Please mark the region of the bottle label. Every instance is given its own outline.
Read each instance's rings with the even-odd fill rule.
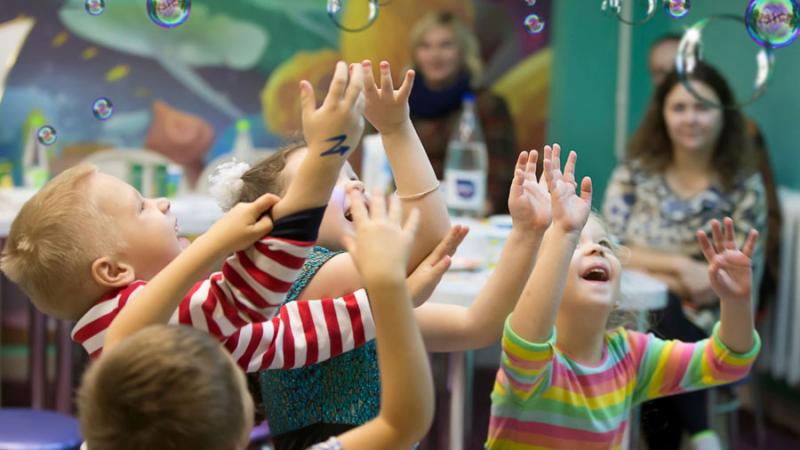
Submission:
[[[446,196],[448,208],[482,211],[484,205],[486,186],[486,174],[481,171],[472,171],[453,169],[447,169],[445,173]]]

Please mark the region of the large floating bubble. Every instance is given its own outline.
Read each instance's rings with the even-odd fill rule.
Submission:
[[[158,26],[166,28],[173,28],[181,25],[189,18],[191,6],[191,0],[147,0],[147,9],[150,19]]]
[[[685,17],[688,13],[690,9],[690,0],[664,0],[664,8],[668,16],[672,18],[677,19]]]
[[[109,119],[112,115],[113,111],[113,105],[109,98],[104,97],[100,97],[95,100],[92,105],[92,111],[95,118],[99,120],[105,120]]]
[[[374,23],[378,16],[379,5],[378,0],[328,0],[327,5],[327,13],[336,26],[344,31],[353,32],[358,32],[366,29]]]
[[[771,48],[746,45],[749,41],[741,30],[743,18],[733,15],[715,15],[701,20],[691,26],[684,34],[680,42],[676,59],[676,70],[687,90],[698,99],[711,106],[721,108],[737,108],[753,102],[765,93],[774,65],[774,56]],[[700,63],[713,67],[724,76],[734,94],[739,100],[729,104],[723,104],[716,100],[702,96],[691,82],[693,73]],[[754,66],[749,63],[752,59],[756,60]]]
[[[524,20],[523,24],[526,30],[529,34],[537,34],[543,31],[545,26],[543,19],[539,16],[535,14],[529,14]]]
[[[800,21],[800,7],[796,0],[751,0],[746,10],[745,21],[747,31],[753,40],[761,46],[777,48],[785,47],[795,41],[800,35],[798,28]]]
[[[37,138],[40,143],[44,145],[51,145],[55,143],[57,139],[57,133],[54,127],[48,125],[44,125],[38,129],[37,134]]]
[[[656,7],[656,0],[603,0],[601,6],[601,10],[607,14],[615,17],[621,22],[631,25],[640,25],[650,20],[655,15]]]

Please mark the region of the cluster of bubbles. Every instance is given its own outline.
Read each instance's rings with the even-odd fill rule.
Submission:
[[[174,28],[184,23],[189,17],[191,6],[191,0],[147,0],[147,12],[152,22],[161,27],[166,28]]]
[[[87,13],[93,16],[97,16],[103,13],[105,9],[105,0],[85,0],[84,6]]]
[[[751,0],[746,10],[745,17],[745,23],[748,34],[755,42],[763,47],[779,48],[787,46],[796,40],[800,34],[798,27],[800,20],[800,7],[796,0]]]
[[[539,34],[544,30],[545,24],[544,20],[538,15],[534,13],[531,13],[526,16],[523,21],[523,25],[526,31],[530,34]],[[536,0],[524,0],[529,7],[533,7],[536,3]]]
[[[99,120],[104,121],[110,118],[113,112],[113,105],[109,98],[104,97],[100,97],[95,99],[92,105],[92,112],[95,118]]]
[[[46,145],[51,145],[55,143],[57,139],[57,134],[55,128],[49,125],[44,125],[38,129],[37,134],[37,139],[41,144]]]
[[[374,23],[378,16],[379,6],[378,0],[368,0],[366,3],[342,0],[328,0],[326,9],[328,15],[335,25],[342,30],[350,32],[357,32],[365,30]],[[358,11],[358,14],[351,14],[348,16],[358,16],[356,20],[352,19],[344,20],[345,13],[351,8],[364,8],[366,11]],[[384,0],[381,4],[386,4],[391,0]]]

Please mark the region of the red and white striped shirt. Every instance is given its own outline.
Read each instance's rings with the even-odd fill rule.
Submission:
[[[299,301],[284,305],[285,298],[314,243],[266,236],[245,251],[238,252],[226,260],[221,271],[194,285],[170,319],[169,323],[188,325],[207,332],[221,341],[244,371],[253,372],[265,369],[287,369],[318,363],[359,346],[375,337],[374,325],[366,293],[363,289],[340,298]],[[145,285],[146,281],[137,281],[104,297],[81,318],[72,330],[72,339],[83,346],[94,359],[100,355],[108,327],[127,302],[132,301]]]

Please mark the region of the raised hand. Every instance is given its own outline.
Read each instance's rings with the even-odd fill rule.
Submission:
[[[313,88],[309,82],[305,80],[300,82],[303,131],[308,147],[316,150],[322,156],[333,156],[346,157],[357,145],[363,132],[364,126],[363,114],[365,105],[365,100],[363,94],[363,70],[351,70],[351,76],[348,86],[348,66],[341,61],[336,64],[335,72],[325,99],[320,107],[316,108],[316,101]]]
[[[408,100],[413,84],[415,74],[413,70],[408,70],[399,89],[395,91],[389,63],[385,61],[380,62],[380,87],[377,86],[373,75],[371,60],[363,60],[362,65],[365,85],[364,89],[366,100],[366,105],[364,114],[369,121],[380,133],[385,134],[404,125],[410,120]]]
[[[545,145],[544,154],[544,176],[550,192],[553,225],[559,227],[566,232],[580,232],[587,221],[591,210],[592,190],[592,184],[590,177],[584,177],[581,183],[581,189],[580,196],[576,195],[577,185],[574,174],[577,157],[575,151],[570,152],[562,174],[560,163],[560,145],[554,144],[553,148]]]
[[[427,301],[435,289],[445,272],[449,269],[451,262],[451,258],[469,231],[468,227],[461,225],[454,225],[445,237],[437,246],[416,268],[408,277],[407,282],[408,290],[415,307],[420,305]]]
[[[267,234],[272,230],[273,224],[268,212],[281,199],[273,194],[266,194],[249,203],[238,203],[216,222],[212,226],[203,236],[208,241],[219,247],[220,256],[224,256],[251,246],[255,242]]]
[[[530,153],[524,151],[520,153],[510,191],[508,205],[514,226],[528,229],[543,230],[549,226],[551,221],[551,199],[544,176],[536,180],[536,165],[539,153],[533,149]]]
[[[344,236],[344,245],[362,276],[368,284],[381,281],[405,281],[409,254],[419,221],[419,214],[417,209],[412,210],[404,226],[401,229],[402,212],[399,199],[392,197],[388,213],[383,195],[377,192],[371,198],[371,209],[367,211],[362,194],[354,189],[348,193],[351,204],[351,212],[356,231],[356,237]]]
[[[752,284],[752,255],[758,235],[757,230],[751,230],[742,248],[738,248],[735,241],[733,223],[732,218],[726,217],[724,221],[724,233],[718,220],[711,221],[713,245],[704,231],[698,230],[697,237],[704,255],[709,264],[708,273],[711,286],[722,301],[736,301],[743,302],[751,300]]]

